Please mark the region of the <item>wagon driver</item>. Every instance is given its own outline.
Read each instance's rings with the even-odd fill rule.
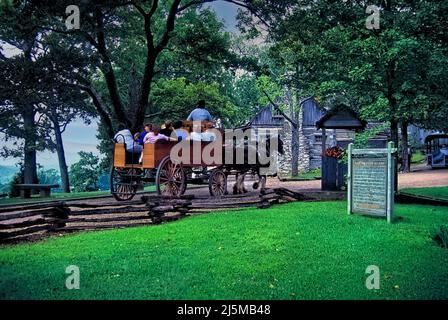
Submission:
[[[213,118],[209,112],[205,107],[205,100],[199,100],[197,104],[195,109],[191,112],[187,119],[189,121],[213,121]]]

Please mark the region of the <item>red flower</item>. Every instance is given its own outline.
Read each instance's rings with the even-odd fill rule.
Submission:
[[[344,150],[338,146],[334,146],[336,147],[333,147],[326,149],[325,154],[325,156],[334,158],[338,159],[342,158],[344,154]]]

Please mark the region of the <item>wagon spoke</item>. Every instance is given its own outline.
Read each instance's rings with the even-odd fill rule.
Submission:
[[[140,179],[141,171],[135,169],[117,168],[113,167],[111,170],[110,183],[111,188],[111,192],[115,199],[119,201],[128,200],[132,199],[136,193],[136,186]]]
[[[216,170],[212,172],[210,177],[209,180],[209,190],[211,195],[216,196],[220,196],[226,193],[226,183],[227,185],[226,177],[225,173],[221,170],[220,169],[216,169]]]
[[[169,157],[165,157],[160,163],[157,171],[156,180],[157,191],[160,195],[175,196],[179,196],[184,192],[185,188],[185,174],[181,165],[179,164],[173,163]]]

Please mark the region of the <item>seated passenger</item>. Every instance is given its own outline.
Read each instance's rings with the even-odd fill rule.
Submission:
[[[171,141],[169,137],[162,134],[159,132],[161,131],[160,126],[156,125],[153,125],[152,130],[153,131],[146,134],[143,140],[144,144],[150,143],[154,143],[159,140]]]
[[[164,124],[164,128],[160,130],[160,133],[168,137],[170,137],[172,132],[173,132],[172,123],[170,120],[166,120]]]
[[[143,141],[144,144],[149,144],[147,143],[153,144],[157,142],[155,141],[162,140],[168,141],[172,140],[168,137],[160,133],[161,128],[157,125],[153,125],[152,127],[152,131],[147,133],[144,138]],[[142,151],[139,162],[141,164],[143,161],[143,153]]]
[[[211,129],[207,129],[206,131],[202,133],[202,141],[215,141],[216,139],[216,135]]]
[[[194,125],[193,128],[193,130],[190,136],[190,140],[199,141],[213,141],[216,139],[216,135],[211,129],[207,129],[205,132],[201,132],[201,126],[199,125]]]
[[[213,118],[207,109],[205,109],[205,100],[199,100],[197,104],[195,109],[191,112],[187,119],[189,121],[213,121]]]
[[[130,130],[126,128],[124,124],[120,124],[118,127],[118,131],[114,137],[114,140],[118,143],[124,143],[126,148],[127,153],[128,152],[139,153],[142,151],[142,146],[140,145],[135,141],[133,136]]]
[[[140,133],[140,136],[138,141],[140,145],[142,145],[144,144],[143,140],[146,135],[150,132],[152,131],[152,125],[150,123],[146,123],[144,126],[144,129],[142,133]]]
[[[183,125],[182,121],[176,121],[173,125],[173,127],[178,139],[178,141],[187,140],[188,136],[188,132],[186,130],[182,129],[182,125]]]
[[[201,125],[194,124],[192,130],[191,134],[190,135],[189,140],[198,141],[202,141]]]

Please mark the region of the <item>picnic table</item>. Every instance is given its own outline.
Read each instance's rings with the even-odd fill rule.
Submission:
[[[14,188],[17,188],[20,192],[20,196],[23,198],[30,198],[31,196],[31,191],[34,190],[39,190],[40,196],[41,197],[50,197],[51,195],[51,189],[61,187],[57,184],[13,184]]]

